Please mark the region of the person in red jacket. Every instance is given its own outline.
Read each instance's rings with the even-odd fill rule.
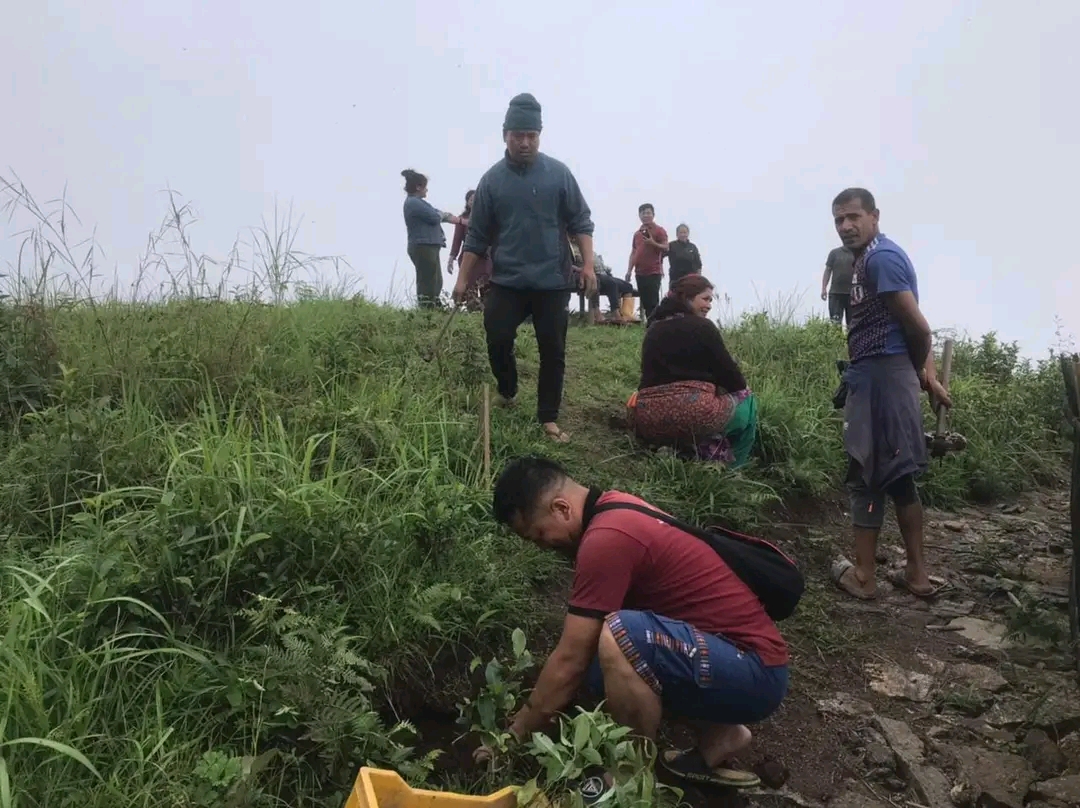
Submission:
[[[469,312],[482,310],[484,296],[490,281],[492,264],[489,250],[478,262],[472,278],[466,290],[463,302]],[[460,267],[462,249],[469,224],[469,218],[471,214],[475,190],[469,190],[465,197],[465,208],[459,217],[455,229],[447,267],[448,274],[453,274],[455,260]]]
[[[663,258],[669,248],[669,239],[665,229],[654,222],[655,212],[652,204],[644,203],[639,208],[639,218],[642,226],[634,233],[625,281],[629,282],[635,272],[643,316],[649,319],[660,301],[663,276]]]
[[[683,779],[729,786],[756,786],[757,776],[722,765],[749,745],[752,734],[746,725],[764,720],[778,708],[787,692],[789,653],[782,635],[757,596],[705,540],[647,513],[604,506],[619,502],[657,510],[633,495],[587,487],[574,480],[561,465],[541,456],[511,459],[494,485],[493,506],[495,519],[529,542],[574,560],[574,578],[561,637],[544,665],[527,703],[512,719],[508,732],[524,741],[567,708],[582,683],[602,697],[612,717],[644,738],[656,739],[662,716],[674,716],[691,722],[697,731],[697,745],[689,751],[668,750],[660,759],[665,767]],[[475,756],[479,761],[490,756],[491,751],[481,746]]]

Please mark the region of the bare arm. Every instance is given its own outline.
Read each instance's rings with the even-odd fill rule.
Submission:
[[[580,250],[584,267],[595,268],[595,259],[593,237],[587,234],[579,234],[575,237]]]
[[[833,271],[827,262],[822,278],[822,282],[821,291],[822,299],[825,299],[828,293],[829,282]]]
[[[911,290],[882,294],[890,313],[901,324],[910,357],[914,366],[919,369],[925,368],[932,345],[932,334],[928,323],[919,308],[917,300]]]
[[[459,279],[458,283],[461,284],[463,289],[471,283],[472,279],[479,257],[476,253],[466,250],[461,255],[459,269]]]
[[[542,669],[535,687],[526,704],[515,716],[509,729],[519,740],[523,740],[549,723],[555,715],[566,707],[578,689],[596,652],[603,624],[603,620],[567,614],[559,642]]]

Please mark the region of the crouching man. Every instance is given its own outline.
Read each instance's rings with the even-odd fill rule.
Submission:
[[[787,692],[789,655],[786,644],[758,598],[705,541],[650,514],[613,506],[626,503],[650,509],[644,501],[625,493],[588,488],[572,479],[560,465],[543,458],[530,457],[511,460],[494,486],[494,517],[526,540],[574,559],[575,575],[562,635],[543,668],[527,704],[514,716],[509,730],[521,741],[542,729],[570,703],[582,682],[603,699],[613,719],[654,741],[663,715],[683,719],[697,731],[697,746],[690,751],[667,751],[660,759],[672,773],[686,780],[747,788],[759,784],[756,775],[723,767],[725,762],[751,744],[751,732],[745,725],[762,721],[776,710]]]

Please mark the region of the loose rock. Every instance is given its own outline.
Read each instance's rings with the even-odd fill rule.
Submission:
[[[883,769],[891,771],[895,768],[895,756],[892,750],[884,743],[872,743],[866,747],[865,756],[865,761],[868,766],[874,769]]]
[[[1072,774],[1080,774],[1080,732],[1074,732],[1060,739],[1058,746],[1064,758],[1067,773]]]
[[[924,748],[922,742],[906,723],[875,715],[874,724],[882,733],[895,754],[900,772],[911,782],[924,804],[929,808],[954,808],[949,795],[951,785],[942,771],[925,765]]]
[[[972,617],[959,617],[954,619],[948,624],[950,630],[956,631],[959,635],[980,646],[994,650],[1001,650],[1010,647],[1011,643],[1006,638],[1006,627],[1000,624]]]
[[[959,781],[968,785],[976,805],[997,806],[1004,808],[1023,808],[1024,800],[1030,786],[1036,779],[1035,773],[1025,759],[1015,755],[972,747],[950,747],[946,750],[956,759],[959,769]]]
[[[943,527],[954,532],[963,532],[967,529],[967,525],[965,522],[957,520],[948,520],[943,523]]]
[[[1022,744],[1023,755],[1028,759],[1039,778],[1044,779],[1054,778],[1060,775],[1065,771],[1066,765],[1065,757],[1059,748],[1043,730],[1033,729],[1026,734]]]
[[[931,604],[930,610],[935,616],[951,618],[970,615],[974,608],[974,601],[966,600],[964,601],[943,601]]]
[[[986,666],[968,663],[959,663],[951,667],[951,673],[955,675],[957,679],[979,690],[990,693],[996,693],[1008,688],[1009,683],[1001,674]]]
[[[829,808],[891,808],[886,804],[860,791],[851,790],[829,802]]]
[[[1030,788],[1030,796],[1035,799],[1041,799],[1051,801],[1057,801],[1067,806],[1075,806],[1080,805],[1080,775],[1071,775],[1037,783]]]
[[[870,678],[870,688],[879,694],[892,698],[902,698],[917,702],[925,702],[929,700],[934,679],[928,675],[906,670],[892,663],[868,663],[863,667]]]
[[[824,715],[835,715],[847,717],[870,717],[874,711],[872,706],[865,701],[857,698],[848,693],[838,692],[830,699],[824,699],[817,702],[818,711]]]

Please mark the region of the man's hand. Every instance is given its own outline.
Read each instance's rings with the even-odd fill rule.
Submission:
[[[591,298],[597,292],[597,280],[593,264],[585,264],[582,268],[580,273],[579,286],[587,298]]]
[[[821,292],[821,300],[823,301],[827,300],[827,291],[824,287]]]
[[[452,294],[453,303],[460,305],[464,300],[467,288],[467,282],[464,273],[459,273]]]
[[[472,753],[473,761],[478,765],[483,765],[491,762],[494,758],[494,750],[490,747],[486,745],[481,745]]]
[[[447,264],[447,270],[448,274],[453,275],[454,269],[454,260],[453,256],[449,256]]]

